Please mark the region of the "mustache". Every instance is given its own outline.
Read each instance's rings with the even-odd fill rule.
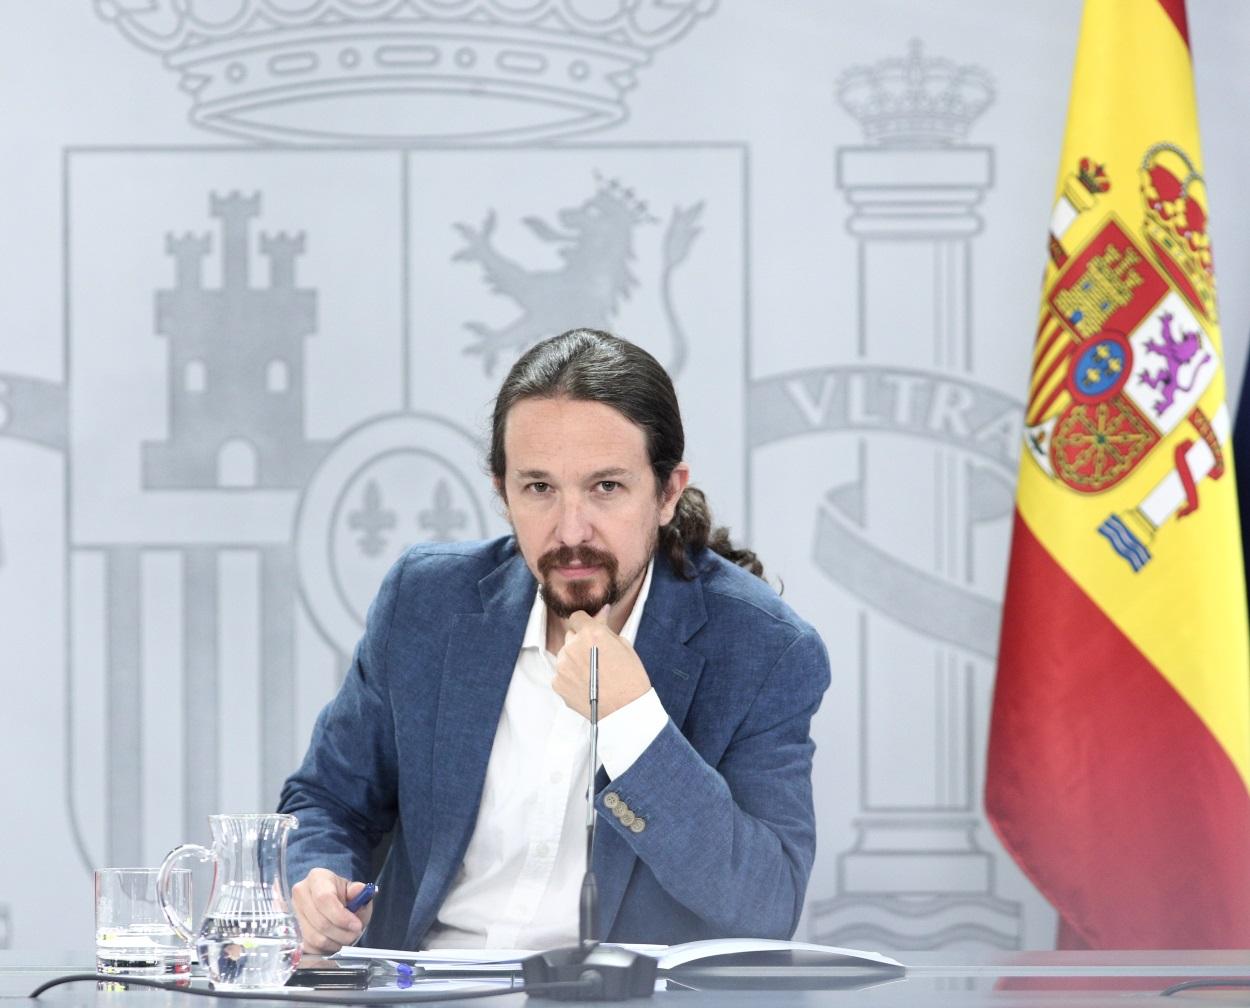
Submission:
[[[611,574],[616,568],[616,559],[611,554],[589,546],[569,546],[565,545],[549,551],[541,556],[536,564],[541,574],[548,575],[553,568],[570,566],[575,564],[589,566],[601,566]]]

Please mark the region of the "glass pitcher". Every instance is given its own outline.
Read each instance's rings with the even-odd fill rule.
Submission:
[[[196,844],[184,844],[171,851],[161,866],[157,890],[161,907],[174,930],[187,942],[194,942],[200,960],[214,986],[237,988],[273,988],[282,986],[299,963],[302,937],[292,906],[286,871],[286,843],[289,832],[299,824],[292,814],[217,814],[208,817],[213,837],[212,850]],[[207,910],[197,934],[191,933],[191,921],[179,915],[169,891],[172,872],[180,860],[192,856],[215,863]]]

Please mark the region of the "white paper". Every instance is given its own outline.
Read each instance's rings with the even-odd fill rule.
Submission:
[[[658,958],[660,969],[671,969],[708,957],[765,951],[790,950],[818,953],[828,957],[828,966],[878,965],[902,968],[902,964],[894,959],[875,952],[784,940],[745,938],[729,938],[694,941],[674,946],[623,943],[621,947]],[[439,949],[420,951],[349,947],[337,953],[336,958],[382,959],[409,962],[433,974],[472,967],[476,973],[513,972],[519,969],[522,960],[536,954],[535,950],[513,949]]]

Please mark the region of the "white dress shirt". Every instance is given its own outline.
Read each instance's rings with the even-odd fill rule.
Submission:
[[[547,609],[539,592],[535,599],[494,738],[475,827],[460,870],[425,941],[428,948],[478,948],[541,949],[575,944],[578,938],[578,904],[585,863],[589,738],[589,722],[568,707],[552,688],[556,657],[546,650]],[[653,689],[600,721],[598,752],[603,768],[613,779],[626,771],[664,728],[668,717]],[[651,567],[620,636],[633,645],[651,583]]]

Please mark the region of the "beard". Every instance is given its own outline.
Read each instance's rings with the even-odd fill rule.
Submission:
[[[541,590],[544,602],[550,613],[562,619],[568,619],[574,612],[583,611],[594,617],[605,605],[615,604],[622,596],[622,587],[618,578],[619,564],[612,554],[587,546],[563,546],[547,552],[538,559],[537,566],[542,577]],[[562,594],[556,587],[551,576],[552,570],[559,567],[567,567],[576,564],[599,567],[608,582],[601,588],[596,585],[599,571],[592,577],[570,581],[566,584]]]

